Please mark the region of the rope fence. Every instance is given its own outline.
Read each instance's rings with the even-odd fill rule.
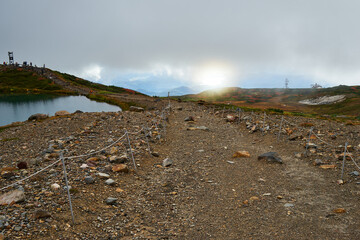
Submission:
[[[313,126],[309,129],[298,125],[289,121],[282,114],[281,119],[274,119],[264,111],[263,115],[261,114],[256,114],[252,111],[251,113],[246,114],[246,112],[239,108],[235,110],[233,109],[217,108],[215,107],[209,110],[209,114],[217,115],[223,118],[226,117],[225,113],[233,114],[238,117],[237,123],[240,124],[241,120],[246,120],[246,122],[257,126],[262,119],[262,128],[260,128],[261,132],[264,137],[265,133],[265,126],[269,126],[268,131],[271,128],[274,132],[279,128],[278,132],[275,133],[277,137],[277,141],[281,140],[281,135],[286,127],[286,125],[293,127],[300,130],[300,131],[305,132],[308,137],[306,139],[305,152],[305,156],[308,156],[308,152],[309,144],[313,138],[311,137],[314,136],[319,141],[324,144],[335,149],[336,147],[335,145],[327,141],[322,138],[314,131],[315,127]],[[360,170],[360,167],[349,152],[347,148],[344,152],[344,160],[348,156],[352,161],[356,167],[356,168]],[[345,162],[343,162],[344,166],[343,165],[342,172],[345,165]],[[340,178],[343,179],[343,172]],[[270,126],[270,121],[274,125]],[[348,144],[346,141],[346,147]]]
[[[4,187],[0,188],[0,191],[2,191],[15,186],[19,185],[29,179],[41,173],[57,164],[62,163],[64,174],[64,178],[66,186],[69,203],[71,214],[73,224],[75,224],[75,219],[72,206],[71,198],[70,189],[67,176],[65,160],[88,157],[102,152],[118,143],[122,140],[126,140],[130,153],[133,166],[135,171],[137,170],[136,162],[135,159],[131,144],[131,141],[129,135],[138,135],[144,131],[144,136],[147,143],[148,151],[151,156],[151,150],[148,138],[150,131],[148,127],[145,129],[143,126],[141,129],[135,132],[128,132],[125,128],[125,133],[115,141],[99,150],[95,151],[85,154],[74,156],[67,156],[69,157],[63,156],[64,150],[60,151],[59,159],[55,161],[43,168],[15,182]],[[163,123],[165,128],[164,130],[166,134],[166,122],[167,116],[171,111],[171,106],[169,101],[169,105],[161,112],[161,119],[159,124]],[[162,130],[159,130],[159,135],[161,139],[160,131]],[[158,129],[157,123],[155,129]],[[126,152],[127,150],[126,146],[125,148]]]

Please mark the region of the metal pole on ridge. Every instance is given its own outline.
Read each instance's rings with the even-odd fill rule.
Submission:
[[[148,153],[149,151],[150,156],[152,156],[150,146],[148,137],[150,137],[150,132],[148,128],[148,126],[146,123],[146,127],[147,128],[143,127],[144,129],[144,133],[148,148]]]
[[[309,136],[306,144],[305,156],[307,156],[308,149],[310,141],[311,136],[313,129],[313,128],[312,126],[309,132]]]
[[[264,117],[263,122],[262,133],[264,136],[265,132],[265,126],[266,114],[264,110]]]
[[[283,120],[284,120],[284,116],[282,116],[281,123],[280,122],[280,127],[277,140],[279,141],[282,128]]]
[[[66,168],[63,155],[63,152],[60,153],[60,158],[62,162],[63,167],[64,175],[66,186],[69,202],[70,209],[71,213],[72,219],[73,224],[75,225],[74,213],[73,212],[72,206],[71,197],[69,189],[68,181],[67,176]]]
[[[124,131],[126,131],[126,135],[130,151],[134,167],[135,170],[137,170],[137,169],[135,161],[132,150],[131,144],[127,130]]]
[[[344,171],[345,163],[346,156],[347,148],[348,143],[346,141],[344,149],[344,153],[342,165],[341,180],[343,180]]]

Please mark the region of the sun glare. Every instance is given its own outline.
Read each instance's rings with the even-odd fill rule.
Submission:
[[[216,64],[211,64],[213,65],[208,65],[201,67],[199,67],[195,74],[194,79],[196,83],[197,84],[201,85],[205,85],[216,88],[221,87],[223,87],[227,85],[231,82],[232,74],[230,67],[222,65]]]

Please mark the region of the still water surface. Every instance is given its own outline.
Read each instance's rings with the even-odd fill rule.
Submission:
[[[0,95],[0,126],[6,125],[14,122],[27,120],[30,115],[37,113],[49,114],[50,116],[54,115],[56,111],[65,110],[71,113],[75,112],[76,110],[80,110],[84,112],[112,112],[121,111],[120,107],[104,103],[93,101],[83,96],[64,96],[42,95]]]

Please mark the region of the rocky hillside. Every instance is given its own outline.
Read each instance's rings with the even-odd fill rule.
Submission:
[[[360,220],[359,195],[360,178],[359,174],[360,126],[324,120],[256,113],[239,113],[182,102],[171,102],[172,109],[167,108],[168,101],[160,100],[152,103],[151,111],[106,113],[78,113],[35,121],[25,122],[18,126],[0,131],[1,172],[0,185],[0,228],[4,239],[360,239],[360,232],[358,226]],[[75,223],[73,223],[68,200],[62,165],[58,158],[64,153]],[[348,152],[343,156],[346,142]],[[343,159],[345,168],[342,176]]]

